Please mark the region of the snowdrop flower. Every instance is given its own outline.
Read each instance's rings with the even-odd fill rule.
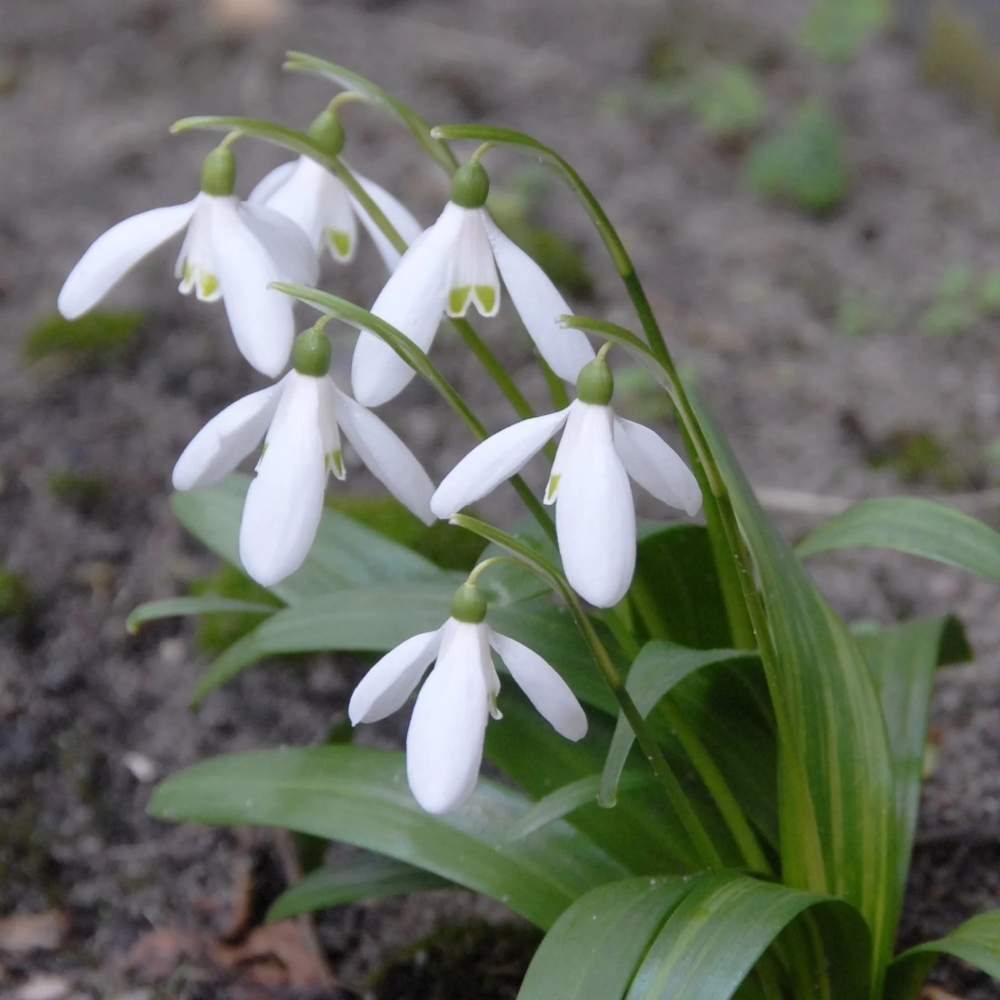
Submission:
[[[194,292],[201,301],[212,302],[222,299],[240,352],[258,370],[274,378],[287,363],[294,335],[292,299],[267,287],[274,280],[314,285],[319,271],[315,256],[304,234],[288,218],[267,207],[239,202],[234,195],[235,159],[225,144],[210,152],[203,163],[201,192],[187,204],[154,209],[126,219],[102,235],[86,252],[67,278],[58,298],[58,309],[66,319],[75,319],[93,308],[132,267],[181,230],[187,229],[175,270],[183,294]]]
[[[316,327],[297,337],[293,353],[294,368],[275,385],[242,398],[212,419],[187,446],[173,469],[173,487],[182,491],[218,483],[264,440],[264,449],[246,497],[239,535],[239,555],[245,571],[262,586],[271,586],[294,572],[306,558],[321,520],[326,483],[331,470],[338,479],[345,479],[340,440],[341,429],[372,473],[409,509],[428,524],[434,522],[428,503],[434,488],[424,469],[402,441],[377,417],[341,391],[328,374],[331,350],[326,334]]]
[[[284,164],[265,176],[250,195],[249,202],[276,210],[297,224],[310,240],[317,255],[326,247],[336,261],[347,263],[354,258],[357,247],[357,218],[371,235],[390,272],[398,265],[401,255],[336,176],[311,158],[302,155],[299,160]],[[414,243],[423,228],[406,207],[381,186],[357,174],[355,178],[407,244]],[[328,109],[316,118],[309,129],[309,135],[332,156],[340,155],[344,139],[343,130],[336,115]]]
[[[501,718],[495,702],[501,685],[489,649],[496,651],[519,686],[542,716],[563,736],[576,742],[587,733],[587,716],[564,680],[544,659],[523,644],[493,631],[485,622],[487,603],[474,581],[476,569],[468,582],[457,590],[449,618],[441,628],[409,638],[379,660],[357,686],[348,708],[352,724],[378,721],[399,709],[417,686],[431,662],[437,660],[414,705],[406,740],[406,763],[409,786],[419,805],[429,813],[446,813],[459,808],[473,792],[479,772],[488,717]]]
[[[636,554],[636,522],[629,476],[660,500],[693,516],[701,506],[701,493],[695,477],[672,448],[650,429],[616,416],[610,404],[613,393],[612,373],[601,355],[583,369],[577,383],[577,399],[562,411],[522,421],[496,434],[480,444],[449,473],[432,497],[431,508],[438,517],[446,518],[485,495],[521,469],[561,427],[565,429],[554,460],[544,499],[547,504],[555,503],[558,546],[568,582],[586,600],[599,607],[612,607],[624,597],[633,577]]]
[[[463,318],[472,304],[485,317],[497,315],[501,294],[498,271],[527,330],[543,358],[560,377],[573,383],[582,367],[595,356],[583,332],[562,327],[557,320],[571,310],[543,270],[496,227],[484,206],[490,186],[485,170],[477,162],[464,163],[453,178],[451,200],[432,227],[413,243],[373,304],[372,313],[397,328],[424,351],[429,350],[443,314]],[[352,387],[358,400],[369,406],[379,405],[399,394],[415,373],[389,346],[369,331],[361,332],[353,358]]]

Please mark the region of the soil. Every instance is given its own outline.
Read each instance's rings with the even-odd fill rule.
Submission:
[[[137,988],[155,983],[174,996],[307,996],[309,989],[267,984],[268,962],[224,950],[193,957],[191,931],[217,943],[231,933],[245,888],[281,867],[271,835],[160,824],[143,813],[154,779],[192,762],[237,749],[316,742],[339,716],[362,665],[328,657],[303,670],[286,665],[250,670],[191,714],[186,699],[203,666],[189,623],[165,623],[128,637],[123,620],[138,602],[178,594],[217,564],[178,526],[168,507],[169,474],[177,455],[206,418],[263,382],[236,354],[221,311],[176,295],[167,252],[157,254],[122,282],[106,306],[142,313],[142,330],[116,353],[25,359],[25,334],[52,311],[62,279],[92,240],[121,217],[192,197],[205,138],[168,136],[169,123],[189,113],[243,113],[304,126],[331,95],[325,83],[280,72],[285,49],[305,50],[351,67],[412,102],[431,122],[486,120],[536,134],[575,163],[623,234],[678,356],[697,378],[750,474],[792,538],[817,522],[815,498],[950,493],[995,525],[1000,433],[1000,323],[975,315],[949,335],[921,329],[943,274],[959,266],[981,277],[1000,269],[999,143],[955,98],[923,86],[911,43],[890,33],[842,69],[817,68],[798,49],[796,0],[719,1],[698,5],[695,28],[680,29],[672,6],[659,0],[386,0],[204,3],[199,0],[3,0],[0,32],[0,562],[27,585],[0,626],[0,911],[17,916],[55,909],[69,916],[60,948],[3,959],[0,994],[45,973],[70,997],[151,997]],[[900,944],[941,935],[968,916],[1000,903],[1000,618],[996,585],[900,557],[857,553],[814,562],[819,580],[843,615],[886,622],[955,610],[966,624],[977,661],[941,672],[933,706],[938,763],[927,785]],[[756,198],[745,185],[739,143],[717,141],[680,105],[650,109],[650,56],[680,44],[756,67],[776,122],[799,100],[820,94],[844,124],[852,180],[844,207],[820,218]],[[340,987],[311,987],[313,995],[352,994],[376,965],[441,925],[475,916],[500,922],[503,909],[468,894],[435,895],[343,908],[324,915],[317,932]],[[398,128],[367,109],[347,111],[351,163],[393,190],[430,224],[447,192],[441,176]],[[584,216],[556,185],[533,219],[580,245],[594,289],[578,310],[629,324],[628,305]],[[472,443],[416,384],[387,413],[439,478]],[[464,354],[441,350],[441,365],[496,428],[511,417]],[[370,304],[383,277],[370,246],[350,269],[326,269],[324,286]],[[492,343],[539,405],[545,391],[508,319],[495,325]],[[942,963],[935,980],[969,1000],[1000,996],[1000,986],[956,963]],[[242,191],[283,158],[277,151],[245,142],[239,150]],[[863,331],[846,330],[845,304],[863,302],[873,315]],[[513,187],[523,163],[497,152],[490,168]],[[356,465],[348,485],[361,493],[376,489]],[[336,348],[336,371],[346,374],[349,344]]]

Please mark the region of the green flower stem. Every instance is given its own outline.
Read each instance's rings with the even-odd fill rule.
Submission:
[[[721,871],[725,866],[714,844],[630,695],[618,670],[575,593],[563,575],[555,566],[513,537],[499,529],[466,515],[457,514],[451,518],[452,523],[471,531],[513,553],[531,570],[562,596],[582,633],[602,676],[618,702],[621,710],[629,723],[645,756],[692,841],[703,863],[710,869]]]
[[[538,359],[539,365],[548,387],[554,410],[560,410],[566,408],[570,402],[569,394],[564,382],[551,368],[539,354]]]

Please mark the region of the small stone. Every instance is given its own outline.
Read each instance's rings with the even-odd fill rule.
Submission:
[[[155,780],[158,770],[156,763],[146,755],[135,751],[129,751],[122,755],[122,763],[133,775],[139,782],[146,783]]]
[[[41,974],[33,977],[21,986],[13,996],[13,1000],[62,1000],[72,992],[72,984],[64,978],[57,975]]]

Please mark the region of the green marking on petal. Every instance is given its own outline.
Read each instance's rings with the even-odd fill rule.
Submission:
[[[327,230],[327,235],[333,247],[335,256],[339,258],[349,258],[351,251],[351,239],[348,233],[340,231]]]
[[[327,472],[332,467],[337,478],[342,480],[345,476],[345,471],[341,451],[338,450],[326,456],[326,460]]]
[[[495,310],[497,299],[496,290],[493,286],[487,285],[475,285],[475,297],[480,307],[480,311],[484,314],[490,314]]]
[[[449,294],[448,301],[448,314],[455,317],[463,316],[467,310],[469,301],[472,291],[472,287],[467,285],[452,288]]]
[[[218,290],[219,284],[218,278],[214,275],[210,274],[202,274],[200,277],[200,289],[202,297],[207,298],[211,296]]]
[[[193,282],[194,273],[193,268],[186,258],[182,265],[182,280],[184,284],[189,285]]]
[[[559,482],[561,478],[561,474],[555,474],[550,477],[546,487],[545,500],[546,503],[551,503],[555,497],[558,489]]]

